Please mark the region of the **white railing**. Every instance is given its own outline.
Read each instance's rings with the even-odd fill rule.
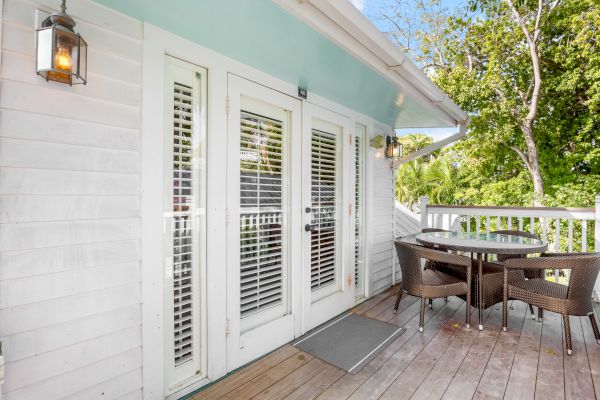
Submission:
[[[538,235],[547,243],[549,252],[575,252],[600,251],[600,196],[596,196],[594,208],[560,208],[538,207],[495,207],[473,206],[435,205],[429,203],[427,197],[420,197],[419,202],[421,213],[421,228],[440,228],[458,231],[488,233],[496,230],[503,229],[527,231]],[[554,280],[559,281],[559,271],[554,271]],[[596,293],[600,293],[600,279],[596,284]]]

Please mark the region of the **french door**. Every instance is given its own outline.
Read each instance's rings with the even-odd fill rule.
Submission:
[[[298,188],[293,187],[294,162],[298,162],[292,153],[295,141],[299,142],[301,104],[299,100],[230,74],[228,78],[229,109],[228,114],[228,213],[228,271],[227,316],[228,320],[227,359],[228,370],[232,370],[294,339],[299,329],[300,312],[299,291],[296,282],[300,282],[300,250],[291,245],[300,234],[290,228],[299,224],[299,212],[293,213],[300,205]]]
[[[354,230],[353,226],[354,216],[352,203],[354,174],[351,121],[346,117],[305,102],[303,108],[302,179],[304,236],[303,241],[303,328],[304,332],[318,325],[353,306],[355,298],[353,244]]]

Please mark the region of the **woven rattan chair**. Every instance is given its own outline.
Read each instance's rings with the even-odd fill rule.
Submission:
[[[535,258],[507,259],[504,264],[503,317],[503,330],[506,331],[508,313],[507,302],[509,298],[519,300],[562,315],[567,353],[572,355],[572,345],[569,321],[569,316],[589,316],[596,339],[600,344],[600,333],[598,329],[591,298],[593,288],[600,269],[600,253],[564,253],[560,254],[545,254],[541,257]],[[518,270],[544,270],[546,269],[571,269],[569,284],[563,285],[540,278],[523,279],[508,281],[509,273]]]
[[[420,310],[419,331],[423,331],[425,303],[426,299],[441,298],[464,295],[467,303],[466,314],[466,325],[470,327],[471,305],[470,287],[471,267],[471,260],[467,257],[409,244],[399,241],[394,241],[402,274],[402,280],[394,308],[396,314],[403,292],[421,298]],[[421,259],[437,263],[448,263],[464,269],[470,282],[466,282],[434,269],[421,270]]]
[[[502,234],[516,236],[541,240],[541,238],[537,235],[529,232],[517,230],[498,230],[493,233]],[[541,270],[524,270],[524,277],[528,279],[539,278],[543,278],[545,275],[545,271],[540,269]],[[498,262],[501,263],[509,259],[518,258],[526,258],[526,255],[520,254],[498,254],[496,257]],[[538,307],[538,321],[541,321],[543,317],[543,309]],[[533,319],[535,319],[535,315],[532,304],[528,304],[531,314]]]

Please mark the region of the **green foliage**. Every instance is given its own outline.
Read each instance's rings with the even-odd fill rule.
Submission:
[[[414,207],[418,202],[419,197],[427,195],[432,203],[441,204],[455,204],[457,199],[455,194],[462,183],[462,179],[460,171],[451,158],[450,154],[447,153],[437,157],[432,156],[428,159],[418,158],[409,162],[402,164],[397,173],[396,180],[396,198],[402,203],[410,208]]]
[[[514,148],[527,149],[520,125],[528,110],[532,81],[532,63],[523,31],[518,25],[506,0],[487,0],[471,1],[468,9],[460,10],[453,15],[442,16],[439,2],[420,0],[419,31],[412,38],[412,53],[418,54],[417,60],[434,81],[463,109],[471,115],[471,122],[467,136],[448,150],[460,177],[452,195],[446,193],[441,197],[451,204],[495,205],[518,206],[533,204],[533,185],[526,166]],[[538,115],[532,128],[545,187],[544,205],[592,207],[595,195],[600,194],[600,7],[596,0],[563,0],[554,9],[551,1],[543,0],[545,13],[540,23],[538,42],[542,83]],[[530,31],[534,32],[537,0],[514,1],[516,9],[524,18]],[[429,164],[401,168],[411,170],[415,180],[417,173],[427,176]],[[388,32],[392,37],[407,27],[397,23],[395,32]]]

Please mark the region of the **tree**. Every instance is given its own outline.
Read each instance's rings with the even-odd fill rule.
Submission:
[[[470,7],[451,13],[441,7],[438,0],[415,0],[416,19],[409,22],[404,11],[406,3],[398,1],[395,8],[382,10],[390,28],[387,32],[457,104],[470,113],[472,121],[468,136],[452,148],[459,154],[460,168],[468,175],[463,188],[457,189],[457,197],[479,203],[493,199],[504,201],[506,205],[554,203],[553,196],[565,185],[582,192],[590,185],[600,190],[594,177],[600,175],[600,59],[599,6],[594,0],[518,0],[488,0],[472,1]],[[574,202],[589,196],[572,196]]]

